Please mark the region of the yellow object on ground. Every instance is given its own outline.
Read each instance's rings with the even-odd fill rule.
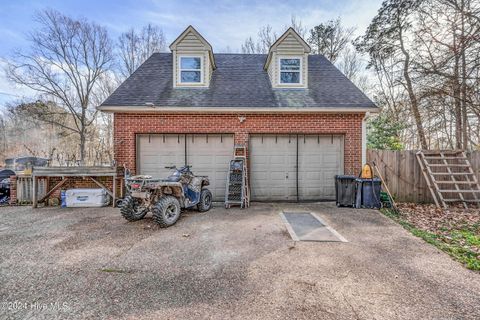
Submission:
[[[373,177],[373,172],[371,166],[369,164],[365,164],[362,169],[361,176],[361,178],[366,179],[372,179]]]

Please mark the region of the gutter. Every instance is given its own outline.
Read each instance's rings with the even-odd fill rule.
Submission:
[[[367,163],[367,128],[366,124],[368,119],[371,115],[370,112],[366,112],[364,117],[362,120],[362,166]],[[378,112],[379,112],[379,110],[375,111]]]
[[[290,107],[278,107],[274,108],[264,107],[255,108],[249,107],[171,107],[146,106],[100,106],[96,109],[108,113],[178,113],[222,113],[220,114],[231,113],[233,114],[238,113],[318,113],[376,113],[380,111],[378,107],[298,107],[294,108]]]

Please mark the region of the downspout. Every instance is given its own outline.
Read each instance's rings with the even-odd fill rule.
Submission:
[[[367,125],[367,121],[370,116],[370,112],[366,112],[364,117],[362,120],[362,129],[361,127],[362,133],[362,167],[367,161]]]

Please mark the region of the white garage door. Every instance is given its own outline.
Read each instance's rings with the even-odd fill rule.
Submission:
[[[152,134],[150,135],[137,135],[137,174],[151,175],[156,178],[162,178],[166,177],[170,174],[171,170],[164,167],[175,165],[178,167],[185,165],[185,135],[164,135]]]
[[[290,201],[297,200],[296,193],[296,136],[279,136],[264,135],[260,136],[253,136],[250,140],[249,150],[251,187],[252,200],[261,201]]]
[[[215,201],[224,201],[227,175],[229,167],[229,163],[233,156],[233,148],[234,144],[232,135],[187,135],[187,163],[192,166],[192,171],[197,175],[204,175],[208,176],[210,180],[210,184],[209,188],[213,193]]]
[[[343,136],[291,135],[262,135],[250,137],[250,160],[252,200],[263,201],[296,201],[298,196],[298,200],[333,200],[335,195],[334,182],[334,175],[343,173]],[[298,166],[298,182],[297,179],[297,164]]]
[[[164,167],[175,165],[178,167],[188,164],[192,166],[191,170],[197,175],[205,175],[209,176],[210,182],[209,188],[213,193],[215,201],[224,201],[224,196],[227,176],[228,166],[233,154],[233,135],[195,135],[159,134],[143,135],[137,135],[137,172],[140,174],[146,174],[160,178],[168,176],[171,170]]]
[[[302,200],[335,200],[335,183],[334,176],[343,173],[343,136],[304,136],[300,135],[298,139],[299,186],[299,198]]]

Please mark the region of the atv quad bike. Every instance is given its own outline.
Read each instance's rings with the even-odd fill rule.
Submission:
[[[129,221],[136,221],[141,219],[151,210],[154,220],[161,227],[168,227],[176,223],[180,216],[182,209],[197,206],[197,209],[202,212],[210,210],[212,203],[212,193],[205,187],[209,185],[209,179],[205,176],[195,176],[190,170],[190,166],[185,166],[179,169],[174,166],[165,168],[174,170],[172,175],[165,179],[154,179],[150,176],[133,176],[125,179],[125,183],[128,193],[122,203],[120,211],[123,217]]]

